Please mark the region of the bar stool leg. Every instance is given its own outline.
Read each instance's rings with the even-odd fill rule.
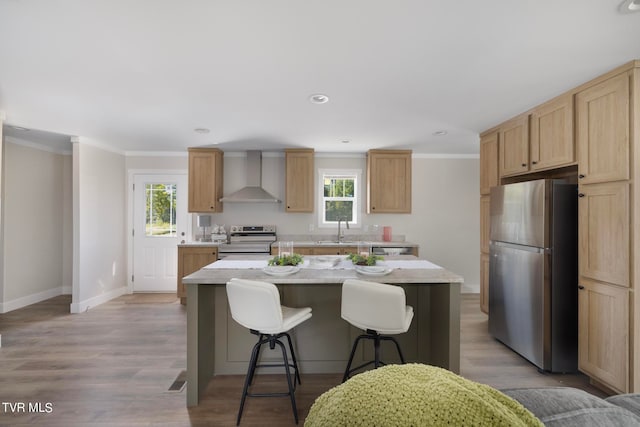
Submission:
[[[359,342],[362,338],[366,338],[366,335],[361,335],[356,338],[353,345],[343,377],[342,382],[344,383],[349,378],[350,370],[356,350]]]
[[[288,385],[290,398],[293,412],[296,425],[298,423],[298,415],[297,408],[295,400],[295,392],[294,385],[292,381],[291,376],[286,350],[284,345],[281,341],[277,340],[274,342],[279,345],[281,348],[283,355],[284,366],[285,368]]]
[[[406,363],[402,352],[398,342],[397,341],[394,337],[390,337],[384,336],[386,337],[382,337],[382,339],[392,341],[395,345],[397,349],[402,365]]]
[[[380,339],[380,335],[376,334],[373,336],[374,342],[374,367],[377,369],[381,364],[381,358],[380,356],[381,352]]]
[[[260,354],[261,349],[262,345],[260,345],[257,350],[256,358],[256,362],[252,367],[249,374],[249,385],[251,385],[252,384],[257,365],[257,361],[259,360]],[[262,342],[265,336],[264,334],[259,334],[258,342]],[[263,344],[265,343],[264,341]]]
[[[251,358],[244,384],[241,400],[240,406],[237,418],[237,422],[236,425],[239,425],[243,410],[245,401],[248,393],[248,389],[250,382],[251,377],[252,378],[252,374],[255,370],[257,362],[258,355],[260,348],[265,342],[265,340],[262,340],[254,345]]]
[[[290,335],[287,333],[282,334],[287,337],[291,356],[293,364],[295,371],[295,378],[296,378],[299,385],[301,385],[301,382],[298,367],[296,358],[294,350],[292,345],[292,341]],[[286,360],[285,363],[289,363]]]

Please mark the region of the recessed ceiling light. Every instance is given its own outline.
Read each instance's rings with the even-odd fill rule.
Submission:
[[[11,128],[15,130],[22,131],[30,131],[30,129],[24,127],[12,125],[10,125]]]
[[[620,12],[624,13],[628,13],[640,11],[640,0],[625,0],[620,6],[619,8]]]
[[[196,128],[195,127],[194,132],[201,134],[206,134],[210,133],[210,129],[206,128]]]
[[[433,132],[433,134],[431,135],[438,136],[443,136],[448,134],[449,133],[445,130],[440,130]]]
[[[316,104],[323,104],[328,102],[330,98],[326,95],[322,94],[314,94],[309,97],[310,102]]]

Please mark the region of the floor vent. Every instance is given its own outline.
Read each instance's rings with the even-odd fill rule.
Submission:
[[[172,392],[180,392],[183,390],[186,383],[186,370],[185,372],[184,370],[179,373],[177,377],[174,381],[170,386],[167,391]]]

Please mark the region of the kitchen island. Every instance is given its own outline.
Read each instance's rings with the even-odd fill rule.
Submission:
[[[266,264],[267,256],[236,256],[225,258],[183,278],[187,293],[187,406],[197,406],[203,392],[215,374],[245,374],[251,349],[255,342],[255,336],[233,321],[228,312],[225,285],[232,277],[266,281],[278,285],[283,304],[295,307],[312,306],[313,317],[292,331],[301,373],[343,373],[352,343],[361,332],[340,318],[341,286],[345,279],[352,278],[401,285],[405,289],[408,304],[413,306],[415,314],[411,327],[406,334],[397,335],[408,362],[419,362],[444,367],[458,374],[460,361],[460,315],[459,310],[460,288],[463,281],[460,276],[413,256],[390,256],[384,260],[394,270],[383,276],[364,276],[343,262],[332,268],[316,268],[309,264],[315,257],[305,256],[306,265],[294,274],[283,276],[268,275],[259,267]],[[358,360],[368,360],[373,352],[370,345],[358,353]],[[383,358],[392,362],[396,352],[383,348]]]

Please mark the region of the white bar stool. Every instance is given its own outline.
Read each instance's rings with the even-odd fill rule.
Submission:
[[[292,308],[281,305],[279,292],[276,286],[271,283],[234,278],[226,284],[226,289],[232,318],[241,325],[249,329],[251,333],[258,336],[258,342],[254,345],[245,381],[236,425],[239,425],[246,397],[290,396],[293,411],[296,424],[298,423],[298,416],[294,393],[296,385],[295,381],[301,383],[294,351],[288,331],[308,319],[312,316],[310,307],[298,308]],[[248,389],[252,382],[256,368],[266,366],[275,367],[284,365],[288,386],[288,392],[274,393],[249,393]],[[282,350],[283,364],[258,364],[260,349],[263,344],[269,344],[270,349],[274,349],[277,344]],[[283,336],[287,338],[291,355],[292,363],[289,362],[285,346],[280,340]],[[290,367],[295,370],[295,376],[292,382]]]
[[[354,326],[366,331],[366,334],[359,335],[354,342],[343,378],[344,383],[352,373],[371,364],[376,368],[386,364],[380,360],[380,341],[385,340],[392,341],[396,347],[402,364],[406,363],[396,338],[385,335],[405,333],[409,329],[413,316],[413,308],[407,305],[404,289],[398,286],[354,279],[346,279],[342,287],[341,317]],[[375,353],[374,360],[365,363],[355,368],[350,368],[360,339],[370,339],[374,341],[374,349]]]

